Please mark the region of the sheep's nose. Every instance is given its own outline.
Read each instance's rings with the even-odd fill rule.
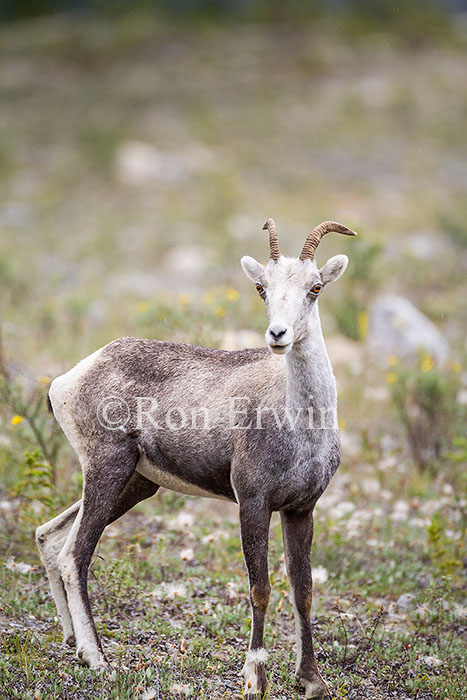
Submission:
[[[283,336],[284,336],[287,330],[287,328],[283,328],[282,326],[274,326],[269,328],[269,331],[274,340],[278,340]]]

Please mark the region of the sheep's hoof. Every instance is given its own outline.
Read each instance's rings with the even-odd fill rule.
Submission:
[[[268,688],[268,681],[264,663],[247,662],[244,667],[243,671],[244,681],[244,691],[246,700],[261,700],[264,698]]]
[[[308,700],[331,700],[331,697],[329,689],[325,682],[321,678],[316,678],[312,680],[308,679],[298,676],[297,679],[305,688],[305,698]]]
[[[73,633],[69,633],[64,639],[64,642],[67,646],[72,647],[76,646],[76,641],[75,636]]]
[[[76,656],[79,662],[87,666],[92,670],[100,671],[100,672],[109,670],[110,667],[101,651],[97,649],[87,649],[83,647],[77,648]]]

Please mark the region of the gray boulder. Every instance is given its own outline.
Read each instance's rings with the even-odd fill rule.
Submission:
[[[421,351],[428,353],[440,364],[445,364],[449,354],[449,344],[433,323],[407,299],[399,296],[380,296],[370,309],[368,344],[369,350],[374,359],[385,365],[387,361],[388,356],[393,355],[407,359],[415,359]]]

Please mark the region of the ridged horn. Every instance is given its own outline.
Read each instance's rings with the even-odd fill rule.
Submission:
[[[262,228],[264,230],[268,230],[269,234],[270,258],[276,262],[277,262],[280,256],[280,251],[278,238],[276,228],[275,222],[272,218],[268,218]]]
[[[299,258],[303,260],[307,259],[314,260],[315,252],[323,236],[330,232],[334,232],[352,236],[357,236],[356,232],[337,222],[331,221],[325,221],[314,228],[308,235]]]

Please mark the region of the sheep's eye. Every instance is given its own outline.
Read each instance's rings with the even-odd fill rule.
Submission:
[[[260,295],[264,294],[264,289],[262,285],[258,284],[256,284],[256,289]]]
[[[311,288],[311,292],[316,295],[319,294],[322,288],[322,284],[316,284]]]

